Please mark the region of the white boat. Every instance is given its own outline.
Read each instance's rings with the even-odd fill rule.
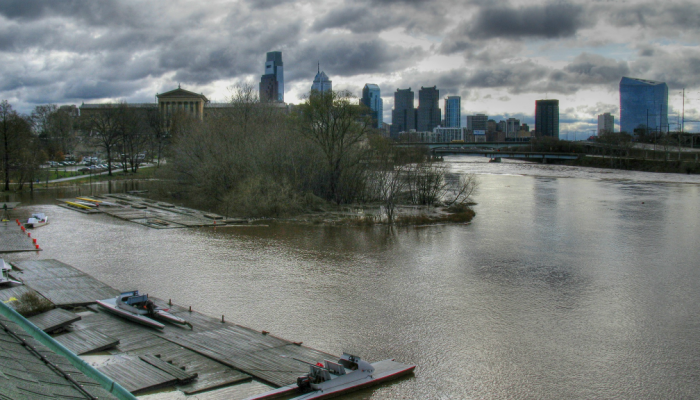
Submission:
[[[133,291],[123,292],[114,299],[96,300],[97,304],[104,308],[108,311],[144,325],[161,329],[165,328],[163,324],[153,319],[155,318],[182,325],[192,326],[189,322],[168,312],[168,310],[157,306],[152,301],[148,299],[148,295],[139,295],[138,290]]]
[[[43,213],[34,213],[27,221],[25,224],[26,229],[27,228],[36,228],[48,224],[48,217]]]
[[[310,369],[309,373],[299,377],[296,384],[282,387],[271,391],[250,397],[245,400],[256,400],[273,399],[283,396],[287,397],[295,393],[303,393],[289,400],[307,400],[334,397],[384,382],[412,372],[415,368],[415,365],[402,364],[393,360],[386,360],[374,363],[370,363],[350,354],[344,353],[337,363],[327,360],[315,364],[296,359],[295,360],[308,364]]]
[[[11,272],[11,267],[9,264],[5,263],[4,259],[0,259],[0,285],[3,284],[22,284],[22,282],[17,281],[10,278],[9,275],[10,270]]]

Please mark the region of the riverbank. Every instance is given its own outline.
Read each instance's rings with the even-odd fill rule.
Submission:
[[[293,217],[272,219],[281,222],[320,225],[320,224],[333,225],[363,226],[386,225],[406,226],[417,225],[441,224],[448,223],[463,224],[471,222],[476,215],[475,211],[471,207],[473,203],[468,206],[447,207],[439,206],[418,206],[402,205],[396,207],[393,221],[389,223],[383,208],[378,205],[355,205],[339,207],[335,210],[308,213],[304,213]]]
[[[679,173],[684,174],[700,174],[700,162],[689,160],[668,160],[608,157],[588,157],[584,156],[576,160],[569,161],[564,163],[566,165],[586,167],[640,171],[647,172]]]

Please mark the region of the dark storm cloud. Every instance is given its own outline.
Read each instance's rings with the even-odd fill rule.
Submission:
[[[583,6],[567,3],[549,3],[542,5],[535,5],[520,7],[514,7],[507,4],[483,7],[467,21],[462,22],[451,32],[447,34],[440,46],[440,52],[448,54],[482,47],[485,40],[496,39],[520,40],[530,38],[554,39],[574,36],[578,30],[590,25]]]
[[[441,33],[444,29],[448,22],[446,8],[448,4],[441,2],[409,1],[397,1],[365,2],[352,2],[332,9],[315,20],[311,29],[318,32],[328,29],[345,29],[355,33],[375,33],[399,27],[408,32],[417,32],[435,34]]]
[[[468,32],[470,37],[481,39],[496,38],[516,38],[535,37],[552,39],[553,38],[569,37],[575,35],[578,30],[587,24],[583,7],[578,5],[563,3],[549,3],[551,4],[529,6],[517,8],[503,7],[482,9],[473,19],[474,25],[469,28]]]
[[[573,94],[583,89],[600,88],[615,88],[622,77],[635,72],[629,64],[589,53],[582,53],[560,69],[527,60],[504,62],[474,63],[467,69],[456,69],[438,72],[423,72],[405,73],[400,81],[394,82],[399,88],[437,85],[441,95],[456,94],[462,93],[466,89],[489,89],[506,90],[509,94],[532,93],[546,93]]]
[[[288,3],[292,3],[296,0],[248,0],[247,2],[250,7],[256,9],[263,9],[261,10],[269,9]]]
[[[112,26],[125,24],[131,26],[135,26],[143,21],[141,11],[142,7],[137,5],[133,7],[124,1],[115,2],[103,1],[76,0],[70,1],[22,0],[3,0],[0,4],[0,15],[10,20],[16,20],[20,22],[36,21],[46,18],[64,17],[78,20],[93,26]]]
[[[700,27],[700,10],[696,3],[684,2],[675,3],[659,2],[644,2],[644,3],[612,5],[606,12],[600,12],[600,16],[606,16],[615,26],[639,26],[653,30],[662,31],[677,32],[687,30],[698,30]]]
[[[262,75],[264,71],[264,60],[266,51],[281,50],[282,45],[293,42],[301,34],[302,26],[299,22],[293,21],[292,23],[279,25],[256,34],[257,30],[249,30],[238,32],[236,36],[242,36],[249,35],[249,39],[232,44],[228,37],[223,36],[206,46],[201,46],[196,42],[201,42],[202,38],[180,38],[161,52],[158,65],[165,70],[172,70],[177,71],[174,79],[178,81],[200,84],[204,84],[215,80],[250,74]],[[290,65],[287,61],[288,55],[285,55],[285,64]]]
[[[112,98],[117,98],[127,96],[139,89],[140,82],[134,81],[115,81],[75,79],[67,82],[64,86],[63,95],[69,98],[79,98],[89,100],[93,99]]]
[[[274,14],[268,14],[273,20],[251,18],[251,12],[235,3],[221,8],[207,16],[199,12],[182,13],[182,17],[172,18],[157,13],[158,6],[141,5],[143,15],[154,15],[149,23],[139,27],[103,26],[99,24],[102,9],[92,3],[67,2],[60,12],[54,10],[53,2],[39,2],[33,10],[2,8],[5,18],[13,18],[3,22],[0,16],[0,63],[12,60],[13,65],[26,54],[25,61],[31,61],[36,68],[6,68],[0,82],[3,91],[46,86],[53,82],[70,82],[73,76],[82,75],[89,82],[52,87],[51,91],[61,91],[66,98],[128,97],[129,92],[136,92],[147,84],[143,79],[157,79],[174,72],[172,79],[183,84],[207,84],[217,80],[254,73],[262,73],[265,52],[297,41],[303,24],[298,20],[285,21]],[[63,52],[59,62],[47,62],[44,56],[59,51]],[[129,15],[129,11],[118,12],[108,6],[104,6],[117,20],[125,15]],[[213,29],[200,22],[212,18],[222,22]],[[87,9],[73,16],[70,11],[76,4]],[[92,27],[86,18],[100,26]]]
[[[598,55],[587,53],[582,53],[573,60],[572,63],[565,67],[564,71],[568,73],[568,80],[584,84],[609,84],[619,82],[620,78],[629,74],[630,70],[627,62],[612,60]]]
[[[297,80],[308,80],[310,84],[316,74],[318,61],[321,65],[321,70],[325,71],[332,80],[334,76],[351,76],[361,74],[381,74],[393,72],[415,62],[419,58],[425,55],[424,51],[417,47],[408,48],[391,45],[381,39],[364,39],[360,36],[350,35],[338,35],[334,36],[318,36],[312,41],[305,43],[290,54],[289,64],[285,61],[286,65],[295,65],[289,68],[285,67],[285,79],[290,82]]]

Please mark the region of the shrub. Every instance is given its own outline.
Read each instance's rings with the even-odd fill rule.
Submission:
[[[18,302],[15,306],[15,310],[24,317],[29,317],[43,313],[54,308],[53,303],[36,292],[32,290],[23,294],[19,297]]]

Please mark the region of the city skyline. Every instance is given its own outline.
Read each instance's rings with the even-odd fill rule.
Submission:
[[[218,102],[226,101],[231,86],[247,82],[258,87],[267,51],[284,52],[284,100],[298,104],[307,92],[319,59],[337,90],[349,90],[359,98],[365,82],[374,82],[381,88],[385,121],[390,123],[394,89],[402,87],[438,86],[441,97],[462,96],[462,125],[465,115],[484,113],[498,120],[512,118],[533,124],[535,99],[560,100],[561,131],[591,132],[597,130],[597,115],[609,112],[620,122],[618,83],[623,76],[665,82],[669,85],[669,123],[673,131],[681,114],[681,90],[686,87],[685,120],[699,120],[700,88],[698,32],[700,18],[692,2],[676,1],[659,4],[648,1],[613,3],[573,1],[565,2],[372,2],[368,1],[222,2],[213,7],[185,1],[163,7],[128,1],[111,3],[3,2],[0,6],[0,59],[5,67],[0,82],[0,97],[25,114],[40,104],[79,104],[121,100],[135,103],[154,102],[154,94],[172,90],[179,83]],[[700,124],[686,123],[686,129],[700,131]]]

